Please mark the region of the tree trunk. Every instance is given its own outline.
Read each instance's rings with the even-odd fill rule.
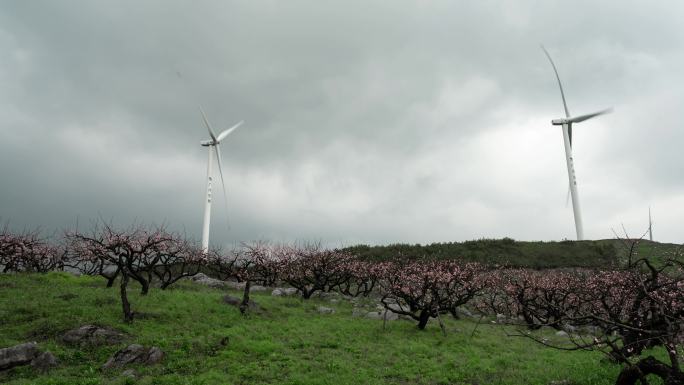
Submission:
[[[127,287],[129,280],[128,274],[122,274],[122,277],[120,287],[120,292],[122,304],[122,308],[124,316],[124,321],[129,323],[133,321],[133,315],[130,308],[130,304],[127,297]]]
[[[150,285],[150,282],[147,280],[141,279],[143,280],[139,280],[139,281],[141,285],[141,295],[143,295],[143,296],[148,294]]]
[[[623,368],[618,377],[615,384],[618,385],[635,385],[648,375],[655,375],[663,379],[665,385],[684,385],[684,375],[680,372],[674,370],[667,365],[657,360],[653,356],[649,356],[646,358],[641,360],[634,365],[627,366]]]
[[[251,282],[248,278],[248,280],[246,280],[244,289],[243,298],[241,303],[239,307],[240,312],[244,315],[246,312],[248,308],[249,304],[249,297]]]
[[[115,281],[116,277],[117,276],[112,276],[114,277],[107,277],[107,283],[106,287],[108,288],[112,287]]]
[[[424,330],[429,320],[430,316],[430,312],[426,310],[422,310],[419,316],[419,320],[418,327],[420,330]]]

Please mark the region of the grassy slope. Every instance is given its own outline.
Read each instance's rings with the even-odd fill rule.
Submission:
[[[251,384],[266,383],[301,384],[547,384],[552,381],[570,379],[572,384],[612,384],[620,368],[601,360],[601,354],[593,352],[565,352],[545,348],[527,339],[505,336],[512,330],[487,323],[480,325],[471,339],[470,334],[475,325],[473,321],[445,319],[449,336],[443,337],[437,324],[431,321],[426,331],[418,331],[412,323],[404,321],[389,322],[386,330],[382,330],[382,321],[353,318],[351,305],[344,303],[331,305],[315,299],[304,301],[294,298],[275,298],[266,293],[252,297],[266,309],[263,313],[242,317],[236,309],[221,303],[222,292],[197,286],[187,281],[165,292],[154,288],[146,298],[135,293],[130,297],[134,308],[147,313],[146,317],[129,325],[122,322],[116,289],[104,289],[102,280],[94,277],[74,277],[60,272],[46,275],[0,275],[0,348],[32,340],[56,354],[62,365],[47,375],[36,375],[27,367],[15,368],[7,372],[0,372],[0,383],[19,384]],[[111,354],[126,344],[85,350],[62,345],[56,337],[65,330],[91,323],[115,327],[131,335],[127,342],[159,346],[168,354],[162,365],[135,368],[143,377],[136,381],[120,377],[121,369],[103,373],[99,368]],[[337,313],[330,315],[321,315],[314,309],[320,304],[336,307]],[[219,343],[223,337],[229,337],[226,345]]]
[[[345,249],[366,260],[391,260],[400,255],[413,259],[424,257],[442,259],[456,259],[516,267],[543,268],[581,267],[592,268],[605,268],[617,265],[622,265],[626,262],[627,251],[624,244],[617,240],[542,242],[516,241],[509,238],[502,239],[483,239],[463,242],[435,243],[427,245],[394,244],[383,246],[356,245]],[[638,246],[639,256],[659,259],[663,256],[672,256],[680,249],[680,245],[643,241]]]

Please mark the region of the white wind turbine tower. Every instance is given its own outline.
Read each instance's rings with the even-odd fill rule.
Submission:
[[[200,109],[204,123],[208,130],[211,140],[202,141],[200,145],[208,147],[207,184],[202,236],[202,249],[206,252],[209,247],[209,235],[212,197],[213,161],[213,153],[216,153],[223,190],[224,198],[227,207],[227,198],[224,179],[222,171],[222,165],[221,154],[219,145],[221,141],[237,128],[245,122],[243,120],[216,136],[201,106]]]
[[[582,220],[578,194],[577,189],[577,182],[574,168],[572,152],[572,124],[581,122],[600,115],[611,112],[613,109],[608,109],[589,114],[582,115],[571,117],[567,106],[561,82],[556,67],[547,50],[541,46],[552,66],[558,82],[564,107],[566,117],[552,120],[552,125],[561,125],[563,134],[569,182],[570,193],[572,201],[575,224],[576,230],[577,240],[583,240],[584,236]]]
[[[651,241],[653,241],[652,226],[651,208],[649,206],[649,227],[648,225],[649,239]]]

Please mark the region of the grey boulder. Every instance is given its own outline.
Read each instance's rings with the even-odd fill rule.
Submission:
[[[192,277],[192,281],[199,284],[213,288],[223,288],[228,287],[227,283],[223,281],[216,279],[210,277],[203,273],[199,273]]]
[[[137,363],[147,365],[153,365],[161,362],[164,357],[164,352],[157,347],[147,347],[137,344],[132,344],[125,348],[118,351],[103,365],[102,369],[120,368],[126,365]]]
[[[398,320],[399,318],[398,314],[394,313],[390,311],[373,311],[375,312],[370,312],[366,313],[365,318],[380,320],[384,320],[391,321]]]
[[[335,309],[327,307],[322,306],[318,306],[320,307],[317,307],[317,311],[322,314],[333,314],[335,313]]]
[[[94,325],[83,325],[81,327],[67,331],[62,337],[63,342],[70,345],[87,345],[91,346],[110,345],[118,344],[124,340],[125,335],[122,333],[113,329],[101,327]]]
[[[36,342],[30,342],[28,343],[21,344],[8,348],[0,349],[0,370],[5,370],[16,366],[28,364],[41,353],[38,348]]]
[[[243,299],[229,295],[225,295],[222,299],[223,303],[233,306],[238,307],[241,305]],[[248,305],[250,309],[258,309],[259,305],[254,301],[250,299]]]
[[[33,359],[30,363],[32,367],[40,372],[44,373],[57,366],[58,366],[58,361],[54,355],[51,352],[47,351],[40,354]]]

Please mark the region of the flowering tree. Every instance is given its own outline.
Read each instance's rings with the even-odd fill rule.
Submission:
[[[561,321],[576,304],[577,300],[576,290],[582,283],[580,274],[555,271],[540,271],[528,269],[501,269],[492,271],[487,274],[487,288],[477,302],[479,310],[485,313],[490,312],[506,315],[511,319],[521,318],[525,326],[530,329],[537,329],[546,326],[560,330],[565,326]]]
[[[340,283],[334,288],[342,294],[355,297],[360,295],[367,296],[373,291],[377,283],[379,275],[378,265],[370,262],[348,259],[340,265],[340,270],[341,276]]]
[[[280,279],[298,289],[302,294],[303,298],[307,299],[317,291],[330,291],[344,283],[349,277],[343,269],[344,264],[352,260],[352,256],[347,253],[335,250],[324,250],[318,245],[306,245],[301,247],[293,246],[280,246],[274,250],[275,257],[278,261]]]
[[[395,313],[408,316],[418,321],[418,329],[424,329],[430,319],[446,313],[456,313],[457,307],[465,304],[484,288],[483,267],[475,263],[459,263],[451,261],[412,261],[399,263],[385,262],[377,265],[378,273],[380,277],[379,281],[383,295],[381,301],[386,309]]]
[[[6,224],[0,231],[0,267],[3,272],[34,272],[43,273],[54,270],[63,270],[65,254],[63,248],[49,244],[47,240],[41,237],[39,229],[31,230],[26,230],[20,233],[14,233],[10,231]]]
[[[540,274],[516,271],[518,285],[510,286],[511,279],[502,280],[503,285],[500,290],[510,296],[511,313],[527,312],[533,324],[554,326],[569,325],[591,329],[592,337],[572,333],[568,336],[567,343],[557,344],[527,332],[519,333],[545,345],[565,350],[597,350],[603,352],[614,361],[624,366],[615,384],[624,385],[647,383],[646,375],[660,376],[665,384],[684,384],[684,376],[679,365],[684,337],[684,269],[674,260],[657,267],[644,258],[636,261],[630,261],[630,266],[624,270],[559,272]],[[644,358],[643,353],[651,347],[662,347],[667,351],[668,361],[662,361],[650,355]],[[512,297],[523,292],[524,301]]]
[[[127,294],[127,287],[130,279],[137,281],[142,287],[141,294],[145,295],[149,290],[153,276],[159,278],[162,286],[166,287],[182,277],[196,272],[195,268],[187,270],[189,265],[201,265],[206,258],[206,254],[199,248],[189,242],[185,238],[173,233],[168,232],[163,226],[147,228],[140,226],[134,226],[124,230],[118,230],[105,223],[100,223],[95,226],[91,233],[87,234],[74,231],[66,233],[70,255],[76,255],[84,263],[100,266],[115,266],[117,274],[121,277],[120,289],[124,319],[129,322],[133,320],[133,316]]]

